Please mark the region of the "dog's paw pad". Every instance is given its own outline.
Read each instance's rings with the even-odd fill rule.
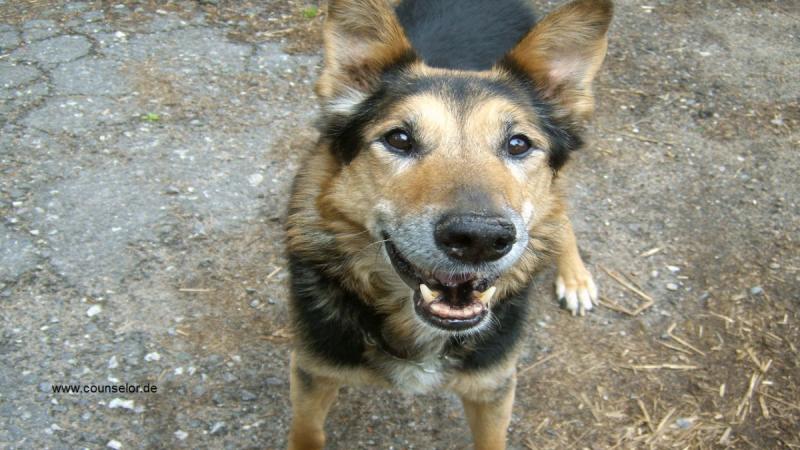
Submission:
[[[556,292],[559,300],[565,308],[571,312],[573,316],[578,315],[584,316],[587,311],[592,310],[594,305],[598,298],[598,290],[592,276],[587,270],[579,276],[571,275],[558,275],[556,282]]]

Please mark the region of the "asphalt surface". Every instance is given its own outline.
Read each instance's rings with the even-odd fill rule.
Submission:
[[[292,175],[317,136],[313,124],[317,109],[312,89],[321,59],[319,48],[296,52],[294,38],[281,35],[281,21],[306,20],[299,2],[227,5],[247,17],[258,16],[277,33],[241,38],[253,23],[213,14],[216,2],[123,3],[0,1],[0,327],[0,448],[282,448],[289,419],[286,275],[282,253],[282,220]],[[551,363],[581,383],[570,367],[601,336],[661,335],[665,324],[690,317],[709,300],[741,293],[756,298],[767,291],[795,321],[799,282],[798,212],[800,8],[789,2],[763,7],[746,2],[716,2],[690,7],[661,2],[620,1],[607,64],[598,86],[598,118],[589,131],[592,143],[573,168],[575,223],[581,245],[608,298],[621,299],[627,293],[602,274],[599,264],[632,273],[659,302],[636,322],[603,308],[583,321],[569,317],[554,303],[550,271],[539,282],[534,330],[521,364],[528,365],[549,354],[563,356]],[[371,388],[345,388],[329,422],[331,448],[466,448],[470,441],[457,398],[443,392],[415,398]],[[588,413],[579,400],[522,381],[511,431],[511,446],[522,449],[534,433],[539,447],[559,448],[580,438]],[[53,393],[59,384],[103,385],[120,384],[157,385],[157,393]],[[560,412],[579,418],[564,428],[538,424],[557,422]],[[614,439],[603,435],[580,446],[605,449]],[[271,14],[269,4],[282,3],[290,11]]]
[[[103,12],[86,3],[72,2],[43,11],[40,18],[0,26],[2,98],[2,224],[0,228],[0,288],[2,324],[0,379],[0,448],[102,448],[116,440],[125,448],[171,447],[179,444],[239,448],[280,442],[287,417],[265,418],[264,410],[287,410],[286,346],[270,351],[258,347],[216,349],[215,325],[197,326],[209,334],[208,343],[178,343],[205,316],[224,322],[229,307],[241,314],[268,316],[280,324],[284,309],[283,270],[270,277],[272,284],[239,274],[229,264],[251,252],[245,264],[257,266],[262,279],[272,272],[281,247],[280,222],[296,159],[278,144],[297,130],[306,143],[313,138],[314,105],[310,88],[319,56],[288,56],[277,43],[247,44],[228,40],[226,26],[209,26],[202,14],[186,19],[160,11],[142,12],[149,17],[131,27],[113,26],[107,16],[124,17],[137,12],[122,5]],[[72,383],[88,385],[153,384],[162,389],[156,394],[53,394],[52,385]],[[217,305],[218,293],[235,289],[247,296],[239,304]],[[208,286],[206,278],[230,278],[228,287]],[[272,421],[268,438],[258,425]],[[257,338],[271,329],[252,329]],[[273,256],[251,254],[257,248]]]

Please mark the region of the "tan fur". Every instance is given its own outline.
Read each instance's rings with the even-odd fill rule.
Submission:
[[[524,181],[510,177],[500,161],[490,155],[464,151],[454,157],[461,162],[455,167],[445,153],[459,151],[457,144],[437,154],[436,150],[413,169],[386,177],[392,166],[383,159],[380,151],[365,153],[348,166],[341,167],[325,148],[316,151],[301,174],[290,207],[303,211],[290,217],[295,224],[289,228],[288,241],[290,250],[311,255],[326,253],[317,237],[307,230],[322,229],[336,235],[336,241],[330,243],[337,253],[348,255],[332,267],[346,282],[348,286],[383,312],[394,313],[387,321],[393,343],[400,348],[434,349],[442,343],[420,343],[416,339],[410,316],[400,314],[390,308],[395,302],[383,301],[408,292],[406,287],[394,278],[392,267],[380,259],[381,246],[373,240],[363,219],[372,216],[372,209],[383,199],[410,213],[428,205],[446,205],[452,201],[453,190],[448,188],[434,190],[426,189],[432,182],[443,187],[476,183],[494,191],[516,209],[522,209],[525,202],[533,203],[536,213],[529,225],[529,252],[495,284],[500,298],[526,284],[544,261],[543,257],[560,249],[559,242],[564,236],[564,213],[561,179],[554,179],[545,161],[530,160]],[[495,395],[498,372],[505,373],[504,379],[512,375],[517,357],[513,357],[495,371],[465,377],[452,374],[443,377],[454,380],[447,386],[461,395],[478,448],[501,449],[513,399],[513,389],[509,389],[503,397],[493,402],[484,399]],[[475,143],[488,139],[501,105],[490,102],[467,117],[469,136],[457,136],[452,118],[447,118],[447,107],[435,98],[426,97],[409,100],[405,107],[413,110],[433,112],[438,118],[424,121],[431,135],[455,135],[443,139],[440,145],[446,146],[448,140],[462,139]],[[321,374],[340,383],[366,383],[388,385],[385,379],[367,370],[353,370],[331,367],[298,350],[305,371]],[[298,429],[313,430],[320,419],[318,411],[307,418],[304,405],[318,405],[322,399],[303,399],[303,395],[324,395],[319,393],[296,392]],[[536,136],[535,124],[531,123],[531,134]],[[315,203],[314,211],[303,207]],[[478,177],[473,167],[481,167]],[[520,113],[509,109],[510,114]]]
[[[463,407],[472,433],[475,450],[490,450],[505,449],[506,443],[507,430],[511,419],[516,383],[516,375],[514,374],[509,379],[506,385],[497,392],[492,392],[493,396],[488,396],[485,392],[477,398],[465,395],[461,396]]]
[[[594,105],[591,90],[592,82],[604,59],[607,47],[607,39],[606,34],[611,20],[613,7],[611,0],[577,0],[562,7],[546,16],[508,55],[535,80],[545,93],[565,107],[565,114],[570,114],[577,118],[586,118],[592,113]]]
[[[488,369],[467,373],[458,371],[441,352],[448,337],[422,328],[409,305],[410,290],[400,279],[383,253],[383,243],[375,234],[377,212],[389,210],[399,218],[433,208],[443,210],[459,200],[461,189],[471,186],[489,194],[489,201],[514,209],[524,217],[529,237],[525,254],[496,281],[496,298],[502,299],[526,286],[551,255],[557,255],[559,273],[572,288],[581,287],[589,276],[579,256],[573,231],[565,212],[564,177],[554,175],[543,152],[511,165],[495,155],[504,137],[503,123],[513,122],[538,147],[547,150],[550,145],[534,111],[521,108],[501,98],[488,98],[462,111],[445,93],[415,95],[404,100],[364,131],[365,142],[374,142],[347,165],[337,160],[324,140],[307,158],[296,179],[289,205],[287,242],[288,252],[318,264],[386,318],[384,336],[395,348],[406,349],[409,357],[403,361],[370,342],[364,355],[371,367],[347,368],[335,366],[313,355],[298,338],[291,360],[291,392],[293,419],[289,439],[289,449],[318,449],[324,447],[323,423],[340,384],[370,383],[422,391],[436,385],[449,389],[461,396],[477,450],[504,450],[516,382],[515,368],[519,349],[513,348],[506,359]],[[608,0],[577,0],[546,17],[509,54],[561,109],[561,115],[579,120],[592,112],[591,82],[604,58],[611,7]],[[324,105],[345,98],[334,106],[346,110],[352,101],[372,90],[383,68],[408,55],[410,45],[386,0],[331,0],[325,30],[325,64],[316,89]],[[423,159],[408,162],[391,155],[377,141],[380,136],[410,120],[428,152]],[[406,70],[421,75],[460,76],[464,73],[428,67],[417,61]],[[495,80],[509,76],[502,69],[469,74]]]
[[[354,266],[374,267],[376,251],[380,250],[368,233],[369,224],[363,220],[373,215],[375,206],[382,200],[388,200],[402,213],[411,213],[431,205],[445,206],[452,203],[456,187],[467,185],[483,186],[519,211],[528,200],[537,212],[535,219],[529,225],[533,253],[539,254],[558,238],[557,231],[562,219],[556,215],[563,209],[559,183],[553,184],[552,173],[544,160],[534,157],[526,162],[526,180],[520,181],[510,176],[503,163],[490,153],[488,145],[473,146],[468,143],[486,139],[485,129],[496,128],[494,116],[481,108],[466,119],[470,126],[462,128],[472,130],[465,136],[448,136],[461,134],[460,127],[453,127],[453,120],[440,117],[449,114],[442,102],[426,96],[412,99],[404,106],[417,111],[430,111],[430,120],[420,120],[429,128],[430,134],[446,135],[439,143],[445,148],[435,150],[412,170],[390,176],[393,167],[386,159],[385,151],[378,149],[363,154],[349,165],[341,168],[327,150],[317,151],[301,175],[303,190],[296,194],[290,207],[297,203],[298,209],[309,202],[316,204],[319,216],[304,218],[314,222],[290,227],[290,231],[319,227],[337,235],[336,248],[349,256],[341,270],[349,276],[365,272],[350,270]],[[520,259],[519,265],[497,284],[500,294],[519,288],[535,269],[537,256]],[[384,279],[352,279],[352,288],[370,300],[379,297],[380,285],[386,284]],[[313,236],[289,231],[289,246],[291,250],[319,252]],[[435,183],[443,189],[428,189],[431,183]],[[531,135],[540,135],[530,123]],[[495,113],[498,106],[492,105],[489,109]],[[485,152],[475,152],[480,147],[486,148]],[[460,164],[452,164],[455,158]],[[451,157],[452,152],[460,153]]]
[[[361,369],[345,369],[328,365],[313,357],[296,350],[291,357],[291,393],[293,409],[293,419],[289,437],[289,450],[320,449],[324,447],[325,438],[322,428],[326,416],[341,384],[368,384],[391,387],[382,377],[375,376],[374,372]],[[515,350],[505,362],[490,370],[467,374],[457,372],[448,374],[445,387],[459,395],[462,401],[477,450],[501,450],[505,448],[507,429],[511,417],[516,379],[515,367],[518,354]],[[298,374],[299,367],[311,378],[311,388],[307,387]]]
[[[382,68],[410,50],[411,46],[394,14],[391,6],[384,0],[330,0],[328,7],[328,17],[323,34],[325,50],[325,65],[316,87],[317,93],[322,100],[327,100],[343,92],[346,87],[360,91],[367,91],[376,80]]]
[[[323,428],[325,419],[329,410],[335,399],[339,388],[339,382],[334,379],[309,373],[301,374],[300,369],[296,363],[295,356],[292,355],[290,367],[291,378],[290,383],[290,395],[294,414],[289,436],[289,450],[308,450],[324,448],[325,438]]]
[[[585,266],[579,254],[577,242],[571,223],[567,217],[563,215],[563,224],[558,242],[559,246],[557,261],[558,275],[564,280],[567,288],[572,290],[587,289],[591,275]]]

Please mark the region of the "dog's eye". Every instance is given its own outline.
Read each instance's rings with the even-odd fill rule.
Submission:
[[[408,132],[402,129],[394,129],[383,136],[384,143],[389,146],[391,150],[403,153],[409,153],[413,150],[414,146],[413,140]]]
[[[526,137],[522,135],[515,135],[510,138],[507,143],[507,150],[510,155],[514,157],[522,157],[527,155],[531,151],[532,147],[530,140]]]

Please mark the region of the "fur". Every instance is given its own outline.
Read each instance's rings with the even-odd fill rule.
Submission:
[[[289,448],[321,448],[325,442],[322,423],[341,383],[375,383],[414,393],[447,387],[461,396],[478,449],[502,449],[513,400],[516,361],[528,313],[528,291],[534,275],[554,256],[559,268],[559,290],[573,313],[590,309],[596,289],[580,258],[566,211],[562,170],[570,154],[582,146],[581,125],[593,108],[591,85],[605,54],[612,4],[607,0],[575,0],[536,22],[534,13],[524,0],[405,0],[394,6],[386,0],[330,0],[324,32],[325,63],[316,88],[322,107],[319,144],[309,152],[293,184],[286,230],[292,296],[290,308],[295,337],[292,367],[293,418]],[[489,282],[496,289],[480,322],[463,329],[442,329],[421,318],[415,306],[421,291],[399,271],[395,254],[401,254],[405,265],[439,277],[467,273],[483,277],[464,288],[486,293]],[[447,214],[471,214],[475,217],[501,217],[514,231],[512,245],[499,257],[479,262],[457,261],[437,241],[433,231]],[[399,128],[413,144],[404,150],[392,147],[386,137]],[[508,144],[521,135],[531,148],[523,154],[509,153]]]

